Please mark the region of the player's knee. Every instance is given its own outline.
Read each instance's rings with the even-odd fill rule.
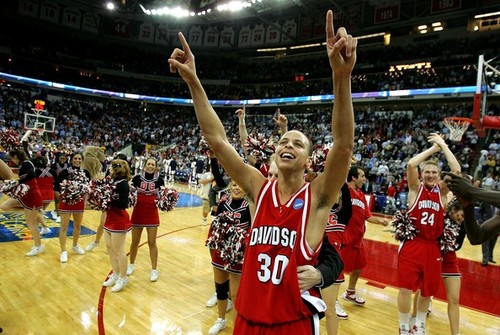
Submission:
[[[216,286],[216,291],[217,299],[220,300],[224,300],[228,299],[229,285],[229,280],[227,280],[227,281],[221,284],[217,283],[215,284]]]

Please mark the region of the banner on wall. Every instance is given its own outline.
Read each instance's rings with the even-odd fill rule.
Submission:
[[[40,11],[40,18],[41,20],[56,24],[59,23],[60,9],[58,5],[51,2],[46,1],[41,4]]]
[[[198,46],[202,46],[203,31],[201,27],[202,26],[196,25],[194,27],[193,25],[189,31],[188,37],[189,45],[192,46],[196,47]]]
[[[137,37],[139,41],[153,43],[155,42],[154,38],[155,34],[155,29],[153,24],[148,22],[142,22],[139,26],[139,32],[138,37]]]
[[[398,0],[387,1],[383,6],[376,6],[374,13],[374,23],[377,24],[400,20],[400,1]]]
[[[280,22],[274,22],[273,24],[268,26],[266,32],[265,44],[276,44],[280,42],[281,38],[281,27],[279,23]]]
[[[127,20],[118,18],[114,18],[112,21],[112,27],[111,34],[116,37],[125,38],[129,38],[130,36],[130,30],[129,32],[130,26],[130,22]]]
[[[82,16],[80,11],[79,10],[75,8],[68,7],[63,10],[62,17],[62,24],[65,26],[70,27],[76,29],[80,29]]]
[[[204,44],[202,44],[206,47],[218,47],[219,43],[219,33],[216,28],[217,27],[211,26],[210,25],[205,32]]]
[[[88,32],[94,33],[97,34],[99,33],[100,22],[100,18],[98,15],[90,13],[84,13],[82,17],[82,29]]]
[[[38,18],[38,13],[39,5],[38,1],[34,0],[19,0],[18,7],[18,13],[22,15],[34,18]]]
[[[295,40],[297,36],[297,30],[298,26],[296,20],[292,19],[287,19],[284,24],[283,23],[282,30],[283,32],[281,41],[284,42],[290,42]]]
[[[236,34],[235,30],[233,26],[225,26],[221,32],[220,35],[220,42],[219,46],[229,48],[235,46],[235,38]]]
[[[156,29],[154,38],[155,44],[160,44],[169,45],[170,43],[169,35],[168,30],[168,24],[164,23],[162,23],[158,25]]]
[[[251,46],[251,39],[252,31],[249,25],[244,25],[241,29],[238,36],[238,46],[241,47],[247,47]]]
[[[260,24],[256,24],[253,30],[252,29],[251,46],[259,46],[264,44],[265,30],[264,26],[261,22]]]

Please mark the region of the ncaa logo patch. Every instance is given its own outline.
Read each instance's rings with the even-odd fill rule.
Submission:
[[[296,199],[293,204],[293,207],[296,211],[297,210],[301,209],[304,205],[304,201],[301,199]]]

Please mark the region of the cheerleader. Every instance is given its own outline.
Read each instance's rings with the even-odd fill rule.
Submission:
[[[55,171],[56,173],[56,177],[64,170],[66,170],[69,166],[66,153],[62,152],[58,152],[55,156],[55,162],[51,165],[51,169]],[[59,206],[60,199],[60,195],[59,191],[54,189],[54,208],[53,216],[56,220],[56,222],[60,222],[61,220],[58,210]]]
[[[131,228],[131,221],[127,211],[129,199],[129,194],[130,190],[128,182],[131,179],[130,168],[127,162],[119,159],[111,161],[110,176],[113,181],[115,188],[110,205],[106,210],[106,217],[104,225],[104,235],[107,249],[109,253],[111,264],[113,271],[102,286],[108,287],[114,285],[111,290],[113,292],[119,292],[128,284],[127,269],[127,257],[124,248],[126,238],[126,234]]]
[[[46,224],[45,219],[44,212],[50,204],[50,203],[54,201],[54,182],[56,175],[56,171],[46,165],[48,165],[48,159],[44,156],[38,156],[32,160],[35,167],[35,171],[36,177],[40,192],[42,196],[43,204],[43,209],[38,212],[37,217],[37,222],[41,224],[42,228],[40,232],[41,235],[50,234],[51,232],[50,228]]]
[[[90,173],[82,168],[83,158],[82,154],[73,152],[70,156],[70,166],[66,169],[60,172],[55,182],[54,190],[61,193],[61,200],[58,208],[61,218],[61,226],[59,234],[59,238],[61,250],[60,262],[65,264],[68,260],[68,255],[66,247],[67,233],[70,219],[73,215],[73,238],[72,251],[80,256],[86,253],[78,243],[85,205],[85,191],[79,190],[77,194],[71,194],[69,189],[74,183],[84,187],[90,180]],[[65,192],[61,187],[62,185],[68,185]]]
[[[16,199],[10,198],[3,203],[0,209],[4,210],[13,206],[13,204],[20,202],[24,209],[25,219],[34,241],[34,245],[31,250],[27,254],[27,256],[36,256],[44,251],[44,247],[41,243],[40,234],[37,225],[37,212],[42,209],[43,205],[42,197],[38,187],[33,163],[29,160],[28,156],[23,148],[19,148],[9,151],[10,158],[13,163],[20,166],[19,171],[19,184],[24,184],[30,187],[28,191],[22,198]]]
[[[138,197],[137,198],[137,203],[133,211],[131,220],[132,224],[132,240],[130,248],[130,263],[127,269],[127,275],[132,275],[135,269],[135,261],[142,234],[143,228],[146,228],[150,256],[152,268],[150,276],[150,280],[153,282],[157,281],[158,277],[157,263],[158,257],[158,250],[156,242],[157,233],[160,221],[159,216],[159,212],[155,202],[161,187],[164,186],[164,180],[159,174],[157,162],[155,158],[150,157],[146,160],[144,170],[141,174],[136,175],[132,180],[132,184],[137,188]]]
[[[243,261],[238,262],[235,264],[231,264],[226,260],[221,257],[221,250],[216,249],[212,254],[212,261],[217,299],[218,317],[209,331],[209,335],[214,335],[226,328],[226,323],[225,316],[228,309],[228,292],[230,292],[232,301],[235,302],[239,287],[241,276]],[[245,193],[236,183],[231,182],[230,188],[231,192],[229,197],[219,203],[217,210],[218,217],[225,212],[233,213],[234,224],[237,228],[248,233],[251,226],[251,220],[248,200],[247,202]],[[224,231],[215,232],[214,225],[213,221],[209,234],[208,242],[214,239],[215,235],[222,235]],[[221,245],[224,241],[217,241],[216,244]]]

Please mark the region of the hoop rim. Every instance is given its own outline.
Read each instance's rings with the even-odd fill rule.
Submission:
[[[443,121],[447,121],[464,122],[473,123],[473,119],[465,117],[458,117],[453,116],[449,117],[445,117],[443,120]]]

